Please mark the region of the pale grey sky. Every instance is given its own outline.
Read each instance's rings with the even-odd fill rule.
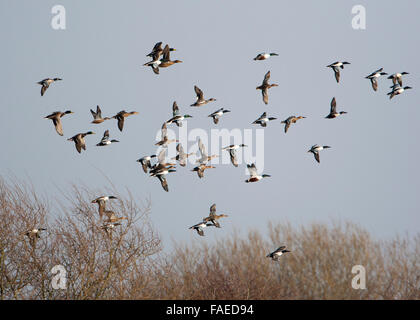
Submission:
[[[0,128],[2,143],[0,174],[28,178],[41,192],[58,195],[57,186],[64,190],[73,182],[96,188],[109,185],[102,172],[120,189],[128,188],[141,200],[150,197],[152,201],[152,219],[168,247],[172,239],[180,241],[211,241],[232,231],[234,227],[243,230],[254,228],[264,231],[268,221],[290,221],[295,224],[307,224],[313,221],[348,220],[358,223],[379,237],[387,237],[399,233],[417,233],[420,227],[420,183],[418,138],[420,110],[418,104],[419,68],[417,32],[420,28],[418,17],[420,3],[413,1],[264,1],[264,5],[256,1],[160,1],[157,6],[145,1],[11,1],[0,0],[1,73]],[[155,152],[155,137],[163,122],[171,117],[171,106],[176,99],[182,114],[191,114],[187,129],[201,128],[258,129],[250,124],[264,112],[280,119],[269,124],[265,131],[264,171],[273,177],[254,184],[246,184],[245,166],[218,165],[200,180],[190,166],[168,176],[170,193],[164,192],[157,179],[146,176],[134,160]],[[145,56],[159,40],[178,49],[170,56],[184,63],[162,70],[159,76],[141,65],[149,60]],[[374,92],[365,76],[381,67],[388,73],[408,71],[403,83],[415,88],[390,101],[386,95],[392,82],[384,77],[380,79],[378,92]],[[187,229],[206,215],[212,203],[231,216],[222,222],[223,228],[207,230],[205,239]],[[115,120],[99,125],[91,125],[90,107],[101,106],[104,115],[113,115],[122,109],[139,111],[139,115],[128,118],[123,133],[118,132]],[[54,111],[68,109],[76,113],[63,118],[64,138],[56,134],[50,121],[42,118]],[[352,6],[362,4],[367,9],[367,30],[352,30]],[[270,103],[266,107],[261,100],[261,93],[255,90],[269,69],[272,81],[280,86],[270,90]],[[66,138],[90,130],[96,131],[96,135],[87,137],[87,151],[80,155]],[[58,3],[66,8],[66,30],[53,30],[51,8]],[[215,97],[217,101],[197,109],[188,106],[195,100],[193,85],[198,85],[208,97]],[[343,71],[339,86],[327,65],[338,60],[352,62]],[[338,109],[347,111],[348,115],[332,120],[325,120],[333,96],[337,98]],[[285,135],[279,122],[291,115],[303,115],[308,118],[301,120]],[[43,98],[36,82],[44,78],[58,76],[64,81],[52,84]],[[321,153],[321,164],[317,164],[307,151],[314,143],[333,147]],[[104,148],[95,147],[106,129],[121,143]],[[206,115],[221,107],[231,110],[216,127]],[[279,53],[278,57],[256,62],[251,59],[263,51]]]

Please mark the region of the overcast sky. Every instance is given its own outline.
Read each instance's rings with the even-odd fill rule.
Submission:
[[[265,232],[268,221],[306,224],[334,219],[355,222],[383,239],[398,233],[417,233],[420,226],[419,103],[418,15],[420,3],[416,1],[264,1],[263,7],[259,1],[163,1],[157,3],[132,1],[1,1],[0,6],[1,69],[0,124],[2,143],[0,174],[28,178],[40,192],[59,195],[57,188],[69,189],[69,183],[81,183],[94,189],[109,185],[108,178],[121,190],[128,188],[139,200],[152,199],[152,220],[168,247],[172,241],[211,241],[232,231],[255,228]],[[206,171],[204,179],[199,179],[191,164],[168,176],[170,192],[166,194],[157,179],[145,176],[136,160],[142,156],[155,153],[156,136],[163,122],[171,117],[173,100],[178,102],[181,113],[194,116],[188,122],[188,130],[232,129],[251,130],[255,141],[257,127],[250,124],[264,112],[281,120],[271,122],[264,130],[264,172],[273,176],[255,184],[246,184],[246,165],[216,164],[217,168]],[[408,71],[403,83],[414,88],[390,101],[387,94],[392,81],[380,78],[378,92],[374,92],[365,76],[381,67],[388,73]],[[177,49],[170,57],[184,62],[162,70],[158,76],[142,64],[150,60],[146,56],[158,40]],[[205,216],[214,202],[219,212],[230,214],[222,223],[223,228],[207,230],[205,239],[187,229]],[[123,133],[118,131],[115,120],[92,126],[89,109],[100,105],[104,116],[111,116],[123,109],[140,113],[127,119]],[[64,137],[57,135],[51,122],[42,118],[53,111],[69,109],[76,113],[63,117]],[[359,4],[366,7],[366,30],[353,30],[352,25],[352,7]],[[51,26],[53,5],[63,5],[66,10],[66,30],[54,30]],[[87,151],[77,154],[73,143],[65,140],[74,134],[94,130],[96,135],[87,137]],[[270,82],[280,84],[269,91],[270,102],[266,107],[257,88],[268,70],[272,70]],[[207,96],[218,100],[199,108],[189,107],[195,100],[194,85],[198,85]],[[338,60],[352,62],[342,70],[340,84],[336,83],[333,72],[325,66]],[[43,98],[36,82],[47,77],[62,77],[63,81],[52,84]],[[339,111],[344,110],[349,113],[335,120],[324,120],[335,95]],[[95,147],[106,128],[120,143],[103,148]],[[316,163],[312,155],[306,152],[314,143],[333,147],[321,152],[321,164]],[[280,122],[291,115],[302,115],[307,117],[291,127],[286,135]],[[206,116],[221,107],[232,110],[216,125]],[[280,54],[265,61],[252,61],[257,54],[266,51]],[[195,150],[195,139],[183,147]]]

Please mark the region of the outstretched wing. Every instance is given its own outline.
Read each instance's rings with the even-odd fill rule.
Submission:
[[[286,121],[285,126],[285,132],[286,134],[291,125],[291,122],[290,121]]]
[[[275,250],[275,252],[279,252],[285,249],[287,247],[285,246],[281,246]]]
[[[42,97],[47,89],[48,89],[49,85],[47,84],[43,84],[41,88],[41,95]]]
[[[59,135],[63,136],[63,132],[62,123],[60,118],[53,118],[53,123],[55,127],[56,131]]]
[[[268,91],[267,89],[263,89],[262,92],[263,102],[266,104],[268,104]]]
[[[121,116],[117,118],[118,120],[118,127],[120,131],[123,131],[124,122],[124,118],[125,117]]]
[[[338,68],[334,67],[333,69],[335,73],[335,77],[338,84],[339,83],[340,77],[340,72]]]
[[[269,70],[265,75],[263,82],[263,85],[268,84],[268,80],[270,79],[271,73]]]
[[[236,155],[236,151],[234,149],[230,149],[229,151],[231,162],[235,167],[238,167],[238,164]]]
[[[257,169],[255,163],[254,163],[250,165],[247,165],[248,171],[249,169],[250,176],[256,176],[257,174]]]
[[[161,175],[156,176],[158,177],[161,183],[163,189],[167,192],[169,192],[168,185],[167,181],[165,177]]]
[[[162,53],[163,57],[162,58],[163,61],[170,61],[170,49],[168,43],[164,48]]]
[[[378,84],[375,78],[372,78],[371,81],[372,87],[374,91],[377,91],[378,87]]]
[[[332,113],[336,113],[336,99],[335,96],[332,100],[330,105],[331,105],[330,111],[331,115]]]
[[[213,204],[210,208],[210,215],[214,215],[216,212],[216,204]]]
[[[106,130],[104,133],[103,137],[101,141],[101,142],[105,142],[108,141],[109,137],[109,130]]]
[[[99,105],[97,105],[96,114],[97,117],[100,118],[102,117],[101,113],[101,109],[100,109]]]
[[[161,134],[162,140],[166,139],[164,138],[167,137],[167,127],[166,122],[164,122],[161,129]]]
[[[172,109],[173,109],[173,117],[177,116],[178,114],[179,116],[179,109],[177,104],[176,101],[174,101]]]
[[[196,86],[194,86],[194,89],[197,96],[197,100],[201,100],[205,99],[203,97],[203,91],[199,88]]]

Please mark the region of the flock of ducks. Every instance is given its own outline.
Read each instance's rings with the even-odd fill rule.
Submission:
[[[183,167],[187,166],[187,160],[193,153],[186,154],[182,145],[177,139],[169,139],[167,132],[167,126],[173,124],[181,128],[184,120],[193,117],[188,114],[181,115],[176,100],[172,106],[172,117],[163,123],[161,130],[161,140],[154,145],[162,147],[161,153],[144,156],[136,161],[140,163],[144,172],[152,177],[156,177],[165,191],[170,192],[166,176],[170,173],[176,172],[176,163]],[[177,50],[166,45],[162,50],[162,42],[158,42],[147,56],[153,59],[143,65],[152,68],[153,72],[158,75],[161,69],[183,62],[179,60],[171,60],[170,53]],[[121,221],[128,218],[119,216],[114,212],[106,209],[106,203],[112,199],[118,199],[114,196],[101,196],[91,201],[98,205],[98,211],[100,219],[104,224],[100,227],[110,235],[115,227],[121,225]],[[213,226],[221,229],[219,219],[229,216],[225,214],[216,215],[216,203],[210,207],[210,214],[198,223],[188,228],[196,231],[200,236],[204,236],[204,228]],[[198,148],[200,155],[196,162],[196,166],[190,171],[197,172],[198,178],[203,178],[205,170],[216,168],[208,163],[219,155],[208,155],[205,147],[199,137],[198,142]],[[96,111],[90,110],[93,117],[92,124],[99,124],[112,119],[116,119],[118,128],[122,133],[125,119],[129,116],[139,114],[135,111],[129,112],[123,110],[111,117],[102,117],[102,111],[98,105]],[[401,94],[412,87],[402,85],[402,76],[410,74],[406,72],[392,74],[387,78],[393,81],[392,91],[388,93],[391,99],[395,96]],[[268,90],[279,85],[274,83],[269,83],[271,72],[269,71],[265,74],[262,84],[255,89],[261,90],[263,103],[267,105],[269,103]],[[57,111],[45,117],[53,121],[57,133],[63,137],[63,128],[61,118],[68,114],[72,114],[71,109],[63,112]],[[249,176],[245,183],[257,182],[271,176],[267,174],[259,174],[255,163],[247,164]],[[81,149],[86,150],[85,136],[95,134],[91,130],[84,133],[79,133],[68,139],[74,142],[77,152],[81,153]],[[205,98],[202,90],[195,84],[194,89],[196,96],[196,101],[189,106],[193,107],[199,107],[215,101],[215,98]],[[248,147],[244,144],[225,146],[222,150],[229,152],[232,165],[238,167],[236,152],[241,148]],[[378,80],[381,76],[389,75],[381,68],[365,77],[370,80],[374,91],[378,91]],[[329,119],[334,119],[347,113],[346,111],[337,111],[337,104],[335,96],[331,101],[329,114],[324,118]],[[351,63],[338,61],[326,66],[334,71],[336,82],[340,82],[340,70]],[[291,125],[306,117],[293,115],[282,121],[285,134],[290,129]],[[313,154],[316,161],[320,164],[320,151],[331,148],[326,145],[322,146],[315,144],[307,152]],[[48,78],[39,82],[42,97],[53,82],[61,81],[61,78]],[[251,124],[257,124],[265,128],[270,121],[278,119],[274,117],[269,117],[265,112]],[[172,158],[172,162],[166,162],[166,148],[173,142],[178,143],[176,147],[177,155]],[[40,228],[30,230],[25,233],[33,246],[39,237],[40,232],[47,229]],[[287,250],[285,246],[281,246],[266,256],[276,261],[283,254],[291,251]],[[221,108],[207,116],[212,118],[214,124],[218,124],[221,116],[232,111]],[[120,141],[110,138],[109,130],[105,130],[102,140],[96,146],[106,146]],[[259,61],[279,55],[276,53],[260,53],[252,60]]]

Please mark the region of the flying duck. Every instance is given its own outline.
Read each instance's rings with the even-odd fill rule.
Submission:
[[[25,234],[29,239],[30,243],[32,247],[35,247],[36,242],[40,237],[40,232],[43,231],[48,230],[45,228],[36,228],[29,230],[25,232]]]
[[[45,92],[53,82],[57,81],[61,81],[63,79],[59,78],[55,78],[51,79],[52,78],[46,78],[36,83],[42,86],[41,89],[41,96],[43,96]]]
[[[216,226],[215,225],[211,223],[206,223],[204,221],[190,227],[189,228],[189,229],[193,229],[197,231],[197,232],[200,236],[204,236],[204,232],[203,229],[207,227],[214,226]]]
[[[192,116],[187,114],[185,115],[180,115],[179,113],[179,109],[177,104],[176,101],[174,101],[173,106],[173,117],[167,121],[165,122],[168,124],[175,123],[178,127],[182,127],[182,121],[187,118],[192,118]]]
[[[394,96],[402,94],[405,90],[412,89],[412,87],[408,86],[405,87],[393,86],[393,90],[390,92],[386,94],[390,96],[390,98],[391,100]]]
[[[217,215],[216,212],[216,204],[213,204],[210,208],[210,213],[208,217],[203,218],[203,222],[210,222],[214,224],[217,228],[221,228],[220,224],[217,220],[224,217],[228,217],[228,215],[224,214]]]
[[[255,88],[258,90],[262,90],[263,103],[268,104],[268,89],[278,86],[277,84],[269,84],[268,82],[270,78],[271,74],[269,70],[265,75],[264,79],[261,85]]]
[[[159,165],[155,166],[151,171],[150,169],[150,176],[155,177],[157,177],[161,183],[163,189],[167,192],[169,192],[168,185],[167,181],[165,176],[170,173],[175,172],[174,165],[168,164],[169,163],[164,163],[164,160],[162,160],[162,152],[166,151],[163,149],[159,155],[160,160]]]
[[[201,140],[201,138],[199,138],[198,143],[199,153],[200,151],[201,157],[198,159],[197,159],[196,163],[204,164],[208,163],[212,159],[218,157],[218,155],[214,155],[208,156],[208,154],[204,145]]]
[[[203,178],[204,176],[204,172],[206,169],[215,168],[215,167],[210,165],[208,166],[203,163],[201,164],[190,171],[196,172],[197,172],[197,173],[199,177],[199,178]]]
[[[179,142],[178,140],[174,139],[168,139],[167,131],[167,127],[166,122],[164,122],[161,129],[161,140],[154,145],[159,146],[163,146],[164,148],[168,147],[169,144],[173,142]]]
[[[110,140],[109,137],[109,130],[106,130],[104,133],[103,137],[99,143],[98,142],[97,146],[106,146],[111,144],[112,143],[119,142],[119,141],[114,139]]]
[[[216,101],[216,99],[212,98],[205,100],[207,99],[204,99],[203,91],[195,85],[194,88],[195,92],[197,96],[196,101],[196,102],[190,105],[193,107],[199,107],[206,104],[210,102]]]
[[[376,91],[377,91],[378,85],[377,79],[381,76],[384,75],[388,75],[387,73],[383,72],[383,68],[381,68],[376,71],[365,77],[365,78],[370,80],[372,85],[373,90]]]
[[[290,252],[292,252],[286,249],[286,246],[281,246],[271,253],[266,256],[272,258],[272,260],[277,261],[278,261],[279,257],[285,253]]]
[[[274,120],[278,119],[277,118],[271,117],[267,117],[267,113],[265,111],[259,118],[252,123],[253,124],[260,124],[262,127],[266,127],[268,122]]]
[[[320,163],[319,151],[322,151],[320,150],[331,148],[330,146],[325,146],[313,145],[309,151],[308,149],[308,152],[313,153],[316,161],[319,163]]]
[[[151,163],[151,159],[156,157],[156,155],[151,155],[149,156],[145,156],[135,161],[138,162],[142,165],[142,167],[145,173],[148,173],[148,168],[150,169],[152,168]]]
[[[257,61],[260,60],[265,60],[272,56],[278,56],[278,54],[276,53],[261,53],[257,55],[253,60]]]
[[[160,152],[157,157],[157,160],[158,162],[152,166],[150,171],[148,172],[152,174],[157,172],[163,169],[173,168],[176,164],[174,163],[169,163],[165,162],[166,160],[166,149],[163,148]]]
[[[255,163],[252,164],[247,166],[250,176],[245,182],[248,183],[253,182],[257,182],[264,178],[268,177],[272,177],[271,176],[266,174],[258,175],[257,170]]]
[[[111,234],[113,230],[116,226],[121,226],[122,224],[118,222],[114,223],[107,223],[101,226],[100,228],[104,230],[107,234],[111,235]]]
[[[165,162],[166,156],[166,149],[162,149],[158,156],[158,163],[153,166],[149,172],[150,176],[158,178],[161,183],[163,189],[167,192],[169,192],[168,185],[167,181],[165,176],[169,173],[177,171],[172,168],[175,168],[175,164],[171,163],[167,163]]]
[[[239,144],[241,145],[232,145],[222,148],[222,150],[225,150],[229,152],[230,156],[231,163],[236,167],[238,167],[238,164],[236,154],[236,150],[240,148],[241,147],[247,147],[247,145],[243,144]]]
[[[394,85],[398,84],[397,83],[397,81],[400,87],[402,87],[403,86],[402,81],[402,77],[403,75],[407,75],[410,73],[406,72],[401,72],[403,73],[396,73],[389,76],[388,79],[392,79]]]
[[[185,167],[186,165],[187,158],[191,155],[195,154],[193,153],[185,154],[187,153],[185,153],[181,143],[178,143],[177,147],[176,145],[176,149],[178,153],[175,158],[174,156],[172,159],[173,160],[177,160],[181,166]]]
[[[124,111],[126,110],[122,110],[114,116],[111,118],[116,119],[117,119],[118,123],[118,127],[121,132],[123,131],[124,123],[124,119],[129,116],[138,114],[139,113],[135,111],[129,112]]]
[[[178,63],[182,63],[183,62],[179,60],[175,60],[171,61],[170,58],[170,51],[171,51],[168,45],[166,45],[162,52],[162,58],[158,66],[159,68],[163,68],[168,67],[174,64]]]
[[[45,119],[49,119],[52,120],[55,127],[57,133],[61,136],[63,136],[63,130],[62,126],[61,117],[62,117],[67,114],[72,114],[73,112],[69,110],[68,110],[64,112],[57,111],[45,117]]]
[[[95,124],[99,124],[105,121],[106,120],[108,120],[112,119],[108,117],[102,118],[101,111],[101,110],[98,104],[95,112],[94,110],[90,109],[90,111],[92,115],[94,120],[90,123]]]
[[[117,197],[110,195],[112,196],[101,196],[91,201],[91,203],[97,203],[98,205],[98,212],[101,219],[105,211],[106,202],[112,199],[118,199]]]
[[[291,125],[292,124],[296,123],[298,120],[306,118],[307,117],[301,116],[297,116],[299,117],[294,116],[290,116],[285,120],[281,121],[282,124],[285,124],[285,128],[284,130],[286,134],[288,130]]]
[[[347,65],[351,63],[347,62],[341,62],[337,61],[337,62],[331,64],[326,67],[328,67],[332,68],[335,74],[335,77],[338,84],[340,80],[340,72],[339,68],[344,69],[344,65]]]
[[[81,149],[86,150],[85,137],[87,135],[96,134],[94,133],[95,132],[89,131],[85,133],[79,133],[72,137],[66,140],[70,141],[74,141],[76,149],[79,152],[77,153],[81,153]]]
[[[333,119],[339,116],[340,115],[347,114],[347,112],[343,111],[337,112],[336,109],[336,100],[334,96],[333,98],[330,105],[331,105],[330,112],[325,118],[328,119]]]
[[[219,109],[208,116],[208,117],[212,117],[213,119],[214,124],[218,124],[219,120],[219,119],[222,115],[226,113],[231,112],[230,110],[224,110],[224,108],[221,108]]]

